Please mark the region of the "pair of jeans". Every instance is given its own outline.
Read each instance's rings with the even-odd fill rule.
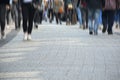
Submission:
[[[80,25],[82,25],[82,20],[81,11],[79,7],[76,8],[76,9],[78,20]]]
[[[88,27],[88,9],[85,7],[81,7],[82,20],[83,27],[84,25],[87,29]]]
[[[6,14],[5,16],[6,12],[6,5],[2,4],[0,4],[0,23],[1,29],[1,33],[3,33],[5,29],[5,20]]]
[[[103,27],[106,31],[107,28],[108,33],[112,33],[112,29],[114,22],[115,10],[104,10],[102,13],[102,19]]]
[[[120,10],[119,8],[116,12],[115,17],[115,21],[119,23],[120,25]]]
[[[88,9],[88,21],[89,31],[92,32],[94,31],[95,34],[99,33],[98,32],[99,19],[100,13],[100,9]]]

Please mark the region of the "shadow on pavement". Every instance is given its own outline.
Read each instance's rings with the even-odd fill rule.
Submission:
[[[16,36],[17,36],[17,35],[19,31],[17,31],[13,29],[14,30],[10,30],[12,31],[10,32],[6,35],[6,39],[1,40],[3,39],[0,39],[0,47],[1,47],[9,42]]]

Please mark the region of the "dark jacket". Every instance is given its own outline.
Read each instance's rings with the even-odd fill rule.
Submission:
[[[10,0],[0,0],[0,4],[6,4],[4,5],[9,4]]]
[[[120,0],[117,0],[117,9],[120,9]]]
[[[66,6],[70,3],[72,3],[72,0],[64,0],[64,5]]]
[[[102,7],[102,0],[86,0],[87,8],[94,9],[101,9]]]

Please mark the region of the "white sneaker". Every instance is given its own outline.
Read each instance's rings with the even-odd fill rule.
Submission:
[[[11,27],[8,25],[7,24],[6,29],[9,29]]]
[[[27,39],[28,34],[26,33],[24,33],[24,39],[22,39],[26,41]]]
[[[30,34],[28,36],[28,40],[32,40],[32,38]]]

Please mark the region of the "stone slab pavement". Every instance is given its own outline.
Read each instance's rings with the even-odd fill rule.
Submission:
[[[49,24],[42,24],[44,25],[40,25],[38,30],[34,29],[32,35],[33,40],[31,41],[23,41],[23,34],[22,30],[10,41],[0,47],[0,80],[120,80],[120,35],[119,31],[114,33],[113,35],[109,36],[106,34],[102,34],[100,30],[98,36],[91,36],[88,34],[88,30],[85,30],[79,29],[78,25],[70,26],[66,26],[64,23],[61,27],[61,25]]]

